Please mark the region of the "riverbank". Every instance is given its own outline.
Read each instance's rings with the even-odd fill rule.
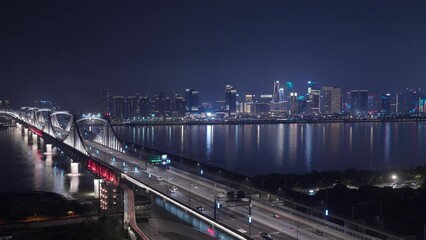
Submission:
[[[28,192],[4,192],[0,193],[0,220],[2,224],[22,222],[42,221],[54,218],[58,218],[90,213],[93,209],[93,204],[79,204],[77,201],[71,200],[59,194],[51,192],[33,191]]]
[[[365,122],[369,123],[374,122],[425,122],[426,118],[412,118],[394,119],[390,118],[376,119],[359,119],[355,118],[345,119],[298,119],[280,118],[278,119],[240,119],[224,120],[220,121],[216,120],[209,120],[187,121],[143,121],[121,122],[111,122],[111,126],[134,126],[157,125],[210,125],[233,124],[283,124],[306,123],[312,124],[319,123],[354,123]]]
[[[308,209],[319,209],[320,217],[324,217],[324,209],[327,209],[330,215],[342,217],[351,221],[356,222],[361,219],[365,226],[388,230],[393,228],[395,236],[399,234],[420,236],[422,228],[422,220],[426,218],[426,207],[422,202],[426,201],[426,190],[422,188],[426,172],[426,166],[406,169],[389,169],[382,171],[373,171],[349,169],[342,171],[335,171],[313,172],[305,174],[271,174],[253,177],[248,177],[221,169],[200,164],[193,160],[176,156],[171,156],[173,166],[197,175],[203,174],[208,178],[214,179],[223,184],[238,189],[246,189],[262,198],[266,198],[265,191],[271,202],[276,202],[303,212],[312,211]],[[133,148],[140,149],[142,146],[126,142],[130,153],[134,152]],[[161,151],[150,149],[153,154],[163,154]],[[330,216],[329,221],[340,221]],[[413,205],[418,211],[413,212]],[[144,151],[150,148],[144,147]],[[406,217],[404,212],[409,213]],[[304,205],[310,207],[300,207]]]

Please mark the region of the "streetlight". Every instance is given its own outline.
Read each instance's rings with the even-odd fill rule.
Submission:
[[[251,235],[251,231],[252,217],[251,215],[248,216],[249,230],[249,238]]]
[[[252,206],[251,199],[251,195],[250,193],[249,200],[249,238],[251,235],[251,231],[252,219],[251,214],[252,216]]]

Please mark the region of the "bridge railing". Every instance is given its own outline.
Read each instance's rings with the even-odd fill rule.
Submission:
[[[169,197],[161,192],[123,173],[121,175],[122,178],[139,187],[147,189],[167,202],[172,204],[177,207],[205,222],[214,227],[212,229],[217,229],[231,237],[233,237],[229,239],[236,239],[240,240],[253,239],[249,237],[229,227],[228,227],[221,223],[215,221],[204,215],[203,215],[174,199]]]

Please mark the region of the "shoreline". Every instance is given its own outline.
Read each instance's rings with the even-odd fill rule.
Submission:
[[[390,122],[391,123],[400,122],[404,123],[411,122],[426,122],[426,118],[421,118],[419,119],[329,119],[321,120],[319,119],[309,120],[310,119],[304,120],[274,119],[260,120],[256,119],[252,120],[240,120],[218,121],[181,121],[177,122],[173,121],[167,121],[137,122],[111,123],[112,126],[134,126],[157,125],[226,125],[224,124],[232,125],[255,124],[292,124],[299,123],[308,124],[331,123],[386,123]]]

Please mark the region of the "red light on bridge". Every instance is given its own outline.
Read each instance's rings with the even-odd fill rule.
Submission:
[[[118,181],[117,177],[113,171],[95,162],[94,160],[90,159],[87,162],[87,168],[93,172],[95,174],[100,176],[104,179],[108,181],[113,183],[114,185],[118,185]]]
[[[43,137],[43,135],[41,131],[35,128],[30,128],[31,131],[37,135],[41,137]]]
[[[215,236],[215,230],[211,228],[208,228],[207,230],[210,236]]]

